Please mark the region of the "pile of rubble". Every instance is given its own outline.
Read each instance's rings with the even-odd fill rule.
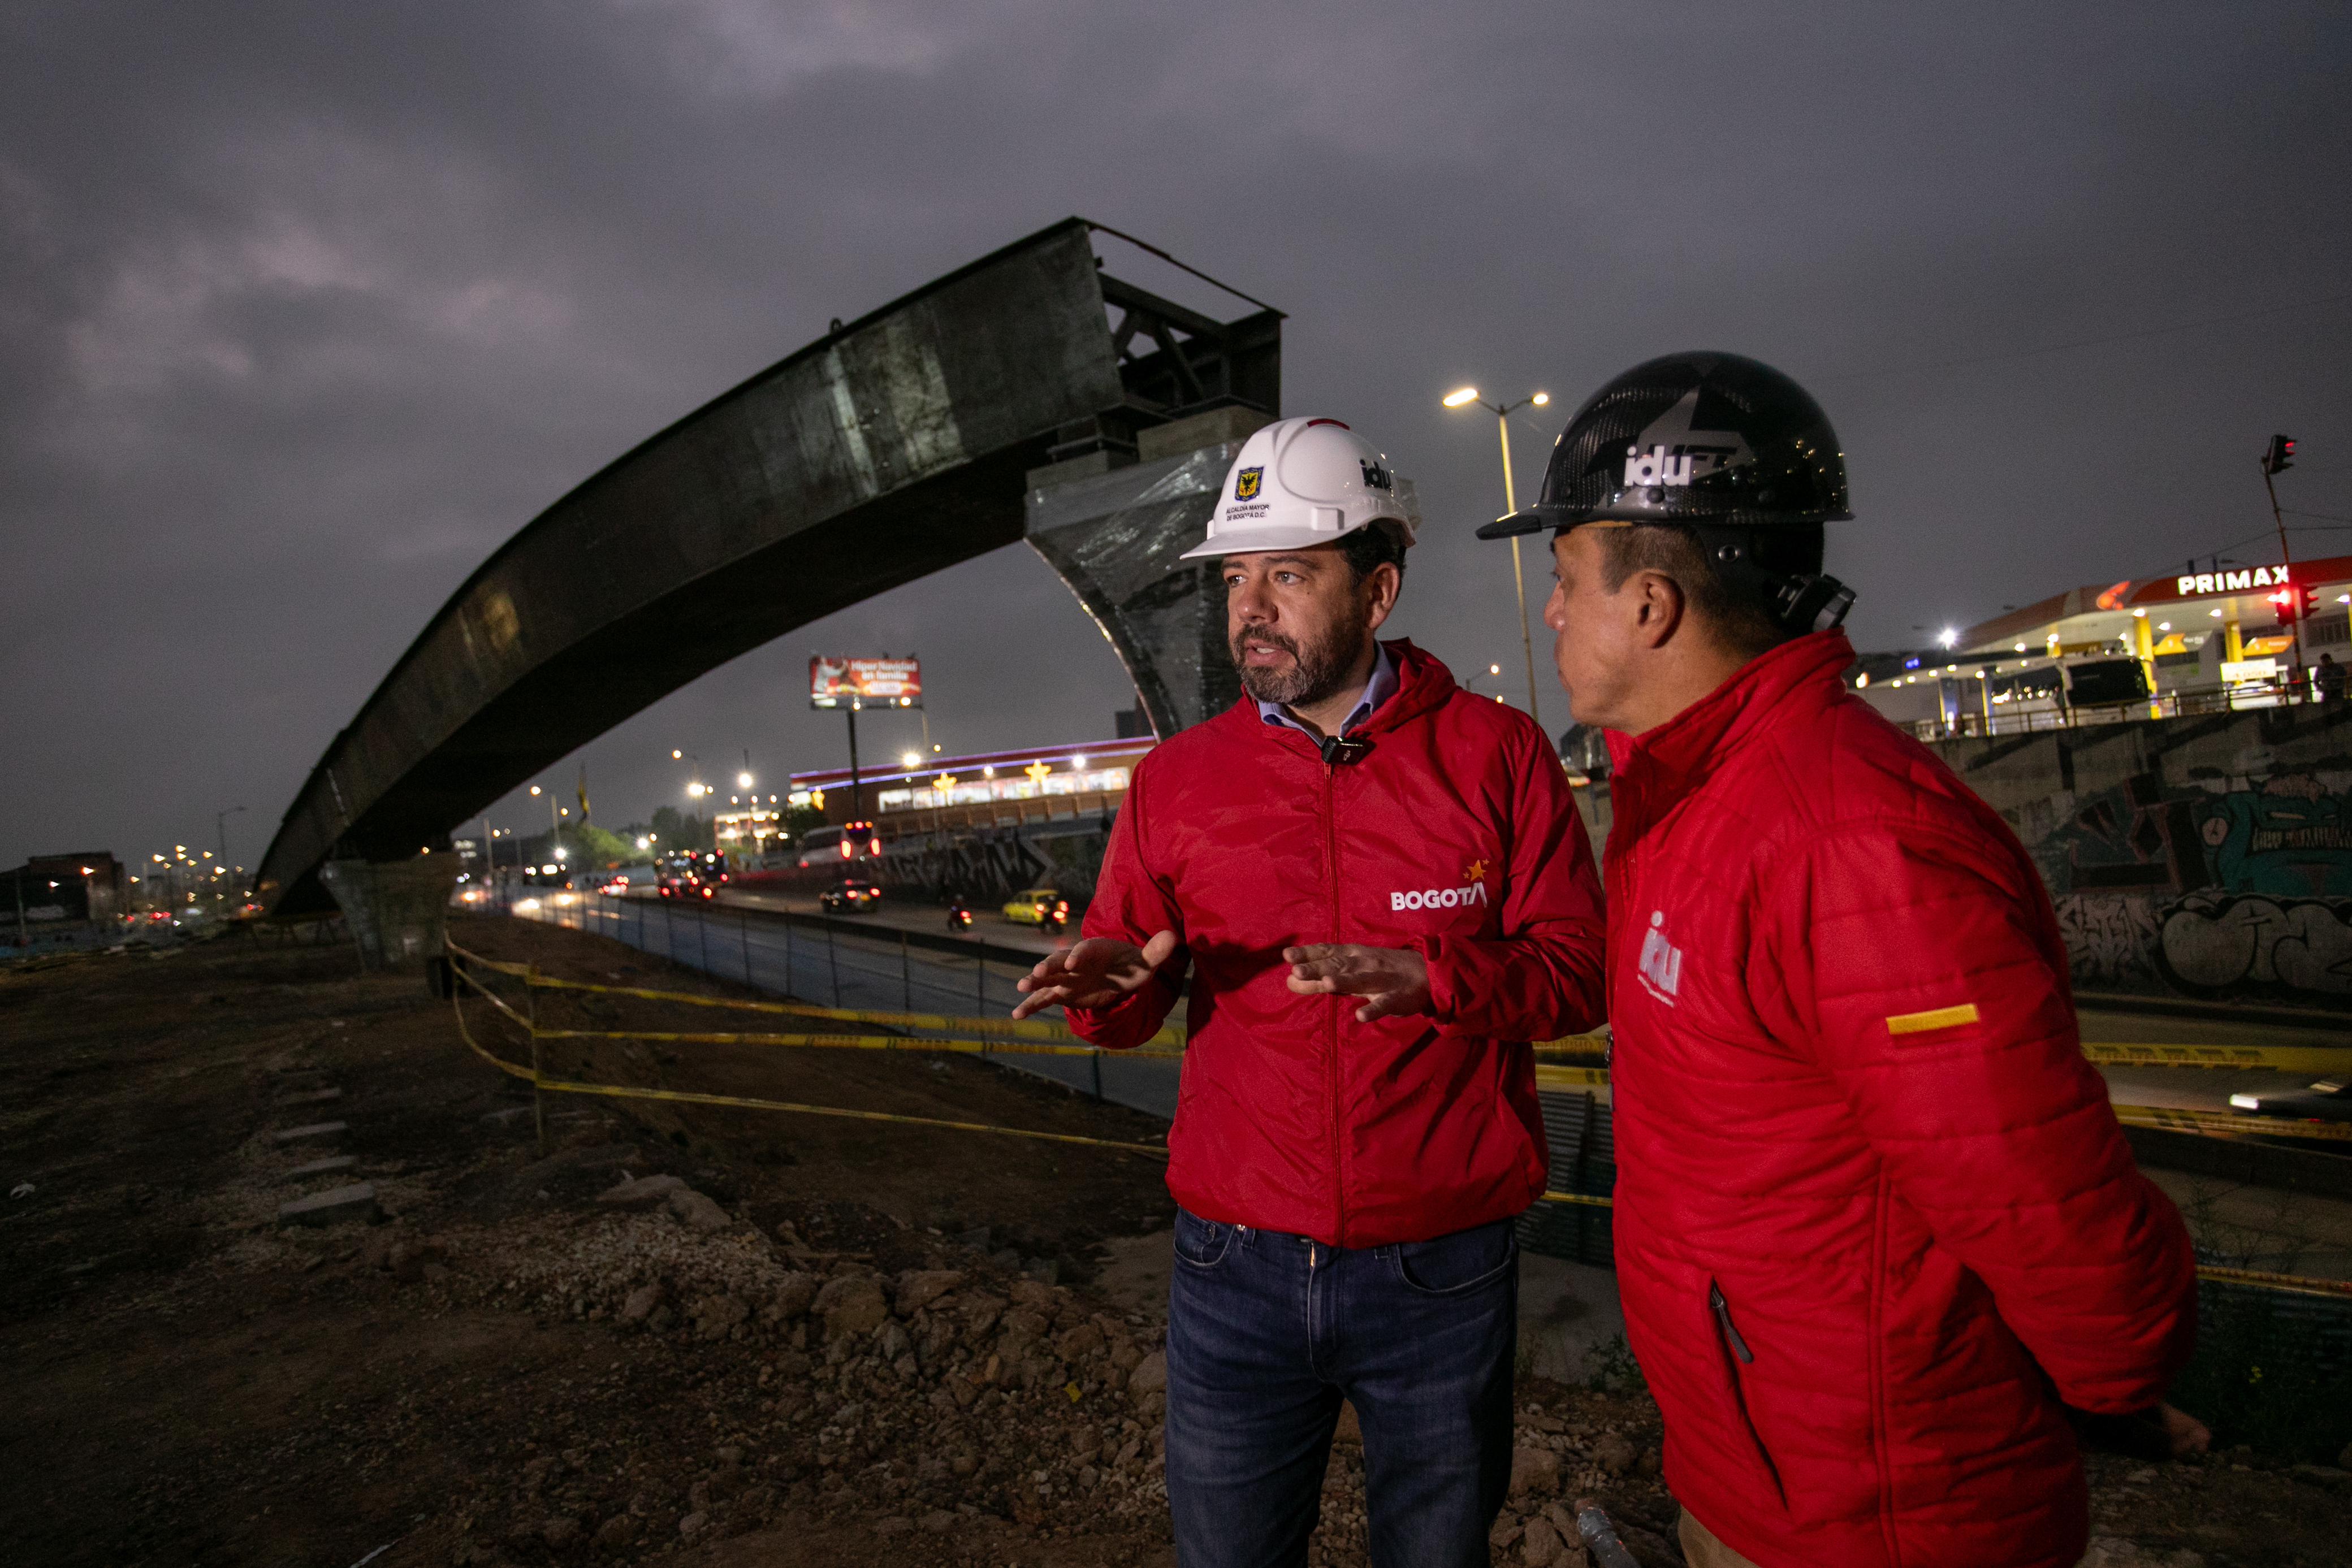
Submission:
[[[1020,1277],[940,1236],[903,1236],[897,1250],[922,1254],[918,1266],[884,1269],[872,1251],[826,1252],[806,1245],[792,1224],[759,1233],[674,1175],[625,1178],[597,1200],[602,1212],[379,1246],[381,1265],[446,1293],[453,1305],[488,1305],[610,1325],[668,1349],[678,1395],[721,1439],[691,1451],[653,1443],[618,1463],[580,1448],[537,1454],[477,1503],[457,1561],[482,1564],[587,1544],[621,1555],[759,1531],[785,1512],[866,1524],[880,1537],[953,1536],[962,1522],[985,1514],[1035,1530],[1165,1537],[1160,1417],[1165,1399],[1162,1328],[1150,1314],[1106,1312],[1066,1287]],[[672,1459],[694,1477],[680,1487],[655,1474]]]

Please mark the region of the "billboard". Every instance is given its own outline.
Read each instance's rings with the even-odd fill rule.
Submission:
[[[922,707],[919,664],[916,658],[862,658],[812,655],[810,699],[813,708],[837,708],[854,703],[863,706]]]

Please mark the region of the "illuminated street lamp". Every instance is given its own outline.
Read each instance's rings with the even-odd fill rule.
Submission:
[[[901,758],[902,766],[910,770],[919,766],[922,758],[918,752],[911,750],[902,752]]]
[[[1475,403],[1494,413],[1497,418],[1506,497],[1506,515],[1517,511],[1508,439],[1507,416],[1523,406],[1547,406],[1549,394],[1540,390],[1516,402],[1501,405],[1480,398],[1476,388],[1465,386],[1448,394],[1441,401],[1447,409],[1459,409]],[[1514,577],[1527,670],[1530,716],[1540,724],[1530,629],[1526,601],[1523,567],[1517,535],[1511,539]]]

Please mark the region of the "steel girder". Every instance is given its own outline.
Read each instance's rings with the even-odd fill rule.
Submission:
[[[996,252],[843,327],[656,434],[564,496],[494,553],[437,612],[312,769],[262,860],[256,891],[273,915],[296,915],[332,907],[317,873],[329,859],[398,860],[446,841],[451,829],[579,746],[718,665],[820,616],[1024,538],[1024,475],[1033,467],[1090,448],[1128,462],[1135,431],[1223,402],[1273,409],[1279,387],[1279,313],[1269,308],[1224,325],[1100,274],[1085,220],[1072,218]],[[1108,305],[1136,324],[1114,340]],[[1121,644],[1131,669],[1152,650]]]

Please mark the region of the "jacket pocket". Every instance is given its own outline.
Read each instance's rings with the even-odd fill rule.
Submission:
[[[1783,1510],[1789,1505],[1780,1473],[1753,1420],[1745,1387],[1742,1368],[1754,1363],[1755,1354],[1737,1328],[1727,1300],[1717,1281],[1709,1279],[1707,1307],[1713,1321],[1716,1341],[1738,1422]]]

